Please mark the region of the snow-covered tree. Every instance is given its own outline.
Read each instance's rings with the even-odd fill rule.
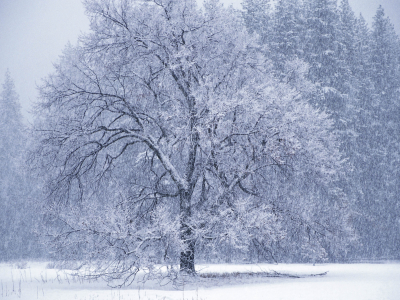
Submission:
[[[33,213],[28,178],[26,171],[25,159],[26,149],[26,141],[18,97],[14,83],[8,70],[5,75],[5,79],[0,97],[0,260],[6,260],[24,258],[37,255],[38,244],[33,233],[34,221],[35,217]]]
[[[259,34],[261,39],[262,43],[266,43],[270,39],[271,29],[271,0],[244,0],[242,4],[243,8],[243,18],[248,29],[250,33],[255,32]]]
[[[159,1],[131,1],[89,0],[85,2],[91,22],[91,32],[81,39],[81,45],[67,47],[53,74],[48,77],[40,88],[41,99],[37,107],[36,135],[39,143],[36,149],[36,162],[47,182],[47,221],[53,226],[48,229],[58,253],[65,259],[75,258],[88,263],[99,263],[93,274],[129,283],[141,268],[155,272],[154,264],[173,265],[179,262],[181,271],[194,272],[195,257],[203,258],[247,255],[250,247],[257,247],[262,252],[283,249],[317,260],[340,249],[347,232],[346,199],[335,184],[342,174],[343,165],[336,136],[332,131],[332,123],[327,114],[312,108],[307,100],[315,87],[305,79],[308,69],[304,63],[294,60],[286,64],[287,79],[279,81],[273,78],[270,65],[261,54],[255,39],[247,33],[242,17],[232,9],[225,9],[216,1],[205,2],[201,10],[194,1],[173,0]]]
[[[303,45],[305,34],[305,28],[303,10],[301,1],[297,0],[293,1],[287,0],[279,0],[276,5],[274,14],[271,22],[272,26],[271,35],[269,43],[270,47],[270,56],[275,64],[277,69],[282,72],[286,61],[302,57],[303,51]]]
[[[399,78],[399,39],[389,19],[385,16],[384,9],[380,6],[378,9],[374,18],[372,34],[372,52],[373,74],[371,74],[373,79],[376,92],[383,99],[390,101],[395,101],[398,99],[393,99],[393,94],[397,92],[399,87],[398,76]]]
[[[338,48],[339,65],[338,80],[338,87],[342,93],[349,95],[352,99],[355,98],[356,89],[355,78],[355,69],[357,68],[355,62],[355,56],[356,38],[355,34],[356,24],[356,18],[349,4],[348,0],[342,0],[340,4],[339,9]]]
[[[307,0],[305,3],[305,15],[307,26],[305,52],[305,59],[310,65],[310,79],[314,82],[320,82],[323,87],[333,87],[335,84],[335,75],[337,71],[338,63],[338,44],[337,36],[338,30],[338,23],[339,19],[336,0]],[[335,103],[327,103],[328,107],[334,107]]]
[[[371,57],[366,69],[370,71],[366,77],[372,85],[364,91],[364,95],[371,91],[370,95],[365,95],[363,108],[366,121],[360,131],[359,146],[362,160],[359,161],[357,165],[361,171],[359,176],[363,193],[358,208],[362,213],[363,217],[358,226],[362,233],[362,242],[364,246],[362,255],[375,258],[383,257],[388,258],[398,258],[398,250],[400,243],[399,226],[399,208],[398,193],[400,184],[398,171],[400,162],[399,149],[400,141],[397,133],[400,128],[400,80],[400,42],[389,19],[385,15],[383,8],[379,7],[374,18],[370,42],[370,50],[365,55]]]
[[[367,23],[362,15],[360,14],[359,18],[356,19],[355,30],[355,37],[354,41],[355,43],[354,50],[355,52],[354,56],[353,67],[356,79],[357,98],[360,99],[360,106],[364,108],[369,103],[371,103],[371,99],[374,93],[374,88],[371,77],[372,69],[372,61],[371,57],[372,53],[371,46],[371,33]]]
[[[5,75],[5,80],[2,87],[3,87],[0,100],[1,106],[0,112],[1,114],[1,124],[0,128],[2,136],[1,150],[0,155],[8,155],[12,157],[11,159],[2,159],[2,163],[8,163],[12,164],[15,157],[18,157],[22,149],[21,144],[23,141],[23,127],[18,95],[15,90],[15,85],[8,70]]]
[[[310,104],[330,113],[341,144],[341,150],[349,164],[345,178],[340,184],[341,188],[351,200],[353,211],[353,223],[360,235],[359,244],[348,257],[397,258],[400,241],[398,226],[398,222],[399,158],[399,142],[397,134],[400,122],[399,101],[400,44],[399,39],[382,7],[378,8],[371,31],[362,16],[356,18],[347,0],[341,0],[338,8],[336,0],[316,0],[292,1],[281,0],[275,1],[274,10],[263,10],[258,3],[257,20],[266,19],[273,29],[256,25],[260,21],[245,22],[250,31],[256,31],[263,38],[265,56],[272,60],[274,72],[281,81],[287,78],[285,65],[297,56],[310,65],[307,77],[316,85],[318,93],[310,95]],[[246,20],[252,20],[250,11],[245,9]],[[251,2],[255,8],[258,2]]]

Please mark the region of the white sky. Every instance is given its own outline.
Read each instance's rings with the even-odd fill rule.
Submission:
[[[5,71],[8,67],[15,82],[17,92],[20,96],[23,114],[27,120],[31,119],[29,112],[37,96],[36,84],[40,84],[40,80],[52,71],[52,63],[56,61],[62,50],[69,41],[74,44],[81,32],[88,31],[88,23],[81,0],[0,0],[0,83],[3,84]],[[395,25],[397,32],[400,33],[400,0],[348,0],[357,15],[361,12],[370,24],[379,4],[382,4],[386,13]],[[221,0],[227,4],[232,3],[236,8],[240,8],[241,0]]]

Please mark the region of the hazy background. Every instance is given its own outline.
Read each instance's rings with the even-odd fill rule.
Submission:
[[[36,84],[40,84],[40,80],[52,71],[52,63],[56,61],[68,41],[75,44],[81,32],[87,31],[89,26],[81,0],[0,0],[0,84],[4,82],[4,75],[8,67],[15,82],[17,92],[20,96],[23,114],[27,121],[32,120],[29,111],[37,96]],[[357,16],[361,12],[365,19],[371,24],[377,8],[381,3],[384,8],[387,16],[389,16],[398,33],[400,32],[400,0],[348,0]],[[228,5],[232,4],[239,9],[242,0],[221,0]]]

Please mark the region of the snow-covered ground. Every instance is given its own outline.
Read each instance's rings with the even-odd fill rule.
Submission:
[[[205,279],[195,284],[191,284],[178,290],[169,285],[161,287],[153,283],[137,284],[121,289],[112,289],[105,283],[100,281],[90,282],[79,280],[61,271],[46,268],[46,263],[28,262],[24,269],[19,269],[16,264],[0,264],[0,299],[22,299],[31,300],[35,299],[54,300],[112,300],[157,299],[222,300],[234,300],[238,299],[253,300],[273,300],[278,299],[305,300],[400,300],[400,264],[396,263],[376,264],[328,264],[320,265],[290,264],[270,265],[266,264],[252,265],[200,265],[196,268],[204,273],[224,273],[274,271],[299,275],[307,275],[328,272],[326,276],[307,276],[300,278],[286,278],[240,277],[235,276],[219,279]]]

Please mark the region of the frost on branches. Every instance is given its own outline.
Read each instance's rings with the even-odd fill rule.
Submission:
[[[318,260],[342,250],[347,232],[346,201],[335,183],[341,175],[343,165],[329,116],[306,103],[314,87],[303,78],[308,68],[296,59],[286,65],[288,76],[280,81],[273,78],[270,68],[254,38],[247,33],[240,15],[232,9],[225,9],[216,1],[206,2],[203,8],[196,7],[196,1],[166,0],[155,1],[111,0],[86,0],[85,4],[91,21],[91,33],[82,38],[79,46],[68,46],[52,74],[41,87],[41,100],[38,104],[36,163],[45,178],[48,198],[46,205],[47,232],[60,259],[68,260],[75,259],[94,267],[93,275],[129,284],[141,268],[154,275],[160,266],[180,265],[180,270],[190,274],[195,273],[194,260],[233,260],[254,259],[254,252],[263,259],[307,258]]]

